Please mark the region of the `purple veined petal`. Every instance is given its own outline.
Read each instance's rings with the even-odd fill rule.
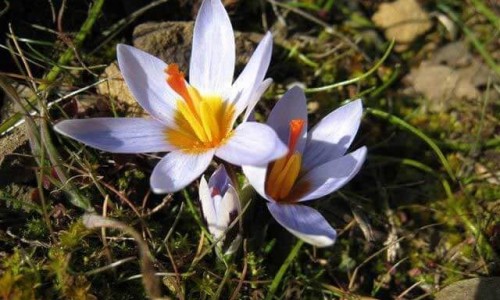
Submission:
[[[258,100],[265,90],[262,90],[262,83],[264,79],[271,60],[273,42],[271,33],[268,31],[257,47],[250,60],[236,80],[231,88],[231,93],[230,97],[236,107],[236,115],[238,115],[245,110],[250,103],[256,99]]]
[[[223,5],[220,0],[204,0],[200,8],[195,24],[194,30],[189,74],[190,78],[190,84],[198,89],[203,93],[213,93],[221,95],[225,93],[230,89],[234,74],[235,58],[235,45],[233,29],[228,15]]]
[[[234,187],[230,185],[219,203],[215,203],[216,210],[218,219],[217,222],[220,228],[225,228],[224,231],[228,228],[237,216],[237,215],[241,213],[241,209],[239,197],[237,192]]]
[[[201,206],[203,216],[207,224],[208,230],[212,235],[216,236],[220,236],[221,232],[217,227],[217,216],[213,197],[212,197],[210,189],[208,183],[203,176],[200,181],[198,192],[199,192],[199,198]],[[220,201],[220,194],[218,197]]]
[[[76,140],[89,146],[101,150],[116,153],[136,153],[159,152],[170,151],[176,149],[167,142],[165,134],[166,126],[155,119],[135,118],[92,118],[90,119],[83,119],[65,120],[60,122],[54,126],[54,130],[61,134]]]
[[[290,121],[297,119],[302,119],[304,122],[302,138],[298,140],[296,150],[302,153],[304,149],[306,141],[307,129],[308,122],[307,121],[307,107],[305,95],[302,89],[298,86],[294,86],[286,92],[276,104],[268,117],[267,124],[273,128],[284,143],[288,144],[290,129]]]
[[[215,188],[218,194],[223,195],[225,194],[228,188],[229,184],[231,184],[231,180],[223,164],[220,164],[209,179],[208,184],[208,185],[211,190]]]
[[[337,109],[326,116],[315,126],[308,132],[306,148],[303,159],[303,169],[310,170],[317,166],[342,156],[347,150],[351,144],[356,134],[359,127],[362,115],[362,101],[358,99],[347,104]]]
[[[251,121],[255,121],[255,119],[253,115],[251,115],[255,108],[255,107],[260,99],[264,93],[272,83],[274,81],[270,78],[267,78],[261,83],[252,95],[251,99],[248,101],[248,105],[245,111],[244,118],[243,116],[242,122]]]
[[[120,44],[117,47],[117,57],[120,70],[128,87],[140,105],[152,116],[168,125],[173,123],[176,99],[181,98],[167,85],[166,80],[167,76],[164,71],[167,66],[163,61],[143,51],[128,45]]]
[[[241,235],[242,225],[241,218],[235,226],[226,232],[230,226],[236,219],[241,213],[240,199],[237,192],[233,186],[229,185],[227,191],[224,195],[218,206],[218,227],[223,229],[227,236],[223,238],[224,244],[228,245],[227,249],[225,249],[225,254],[231,254],[235,252],[238,248],[241,242]],[[221,242],[221,247],[223,246]]]
[[[261,166],[254,166],[246,165],[242,166],[243,173],[248,180],[250,184],[260,196],[269,201],[275,201],[266,195],[265,188],[265,184],[267,172],[268,165],[266,164]]]
[[[215,150],[209,150],[205,152],[197,154],[192,154],[186,153],[181,150],[177,150],[169,153],[164,157],[160,161],[155,167],[152,173],[150,180],[151,187],[154,193],[162,194],[163,193],[172,193],[180,190],[188,185],[203,173],[210,163],[214,155]]]
[[[267,205],[271,213],[278,223],[284,227],[293,234],[304,241],[317,247],[324,247],[333,245],[337,236],[336,232],[319,212],[312,208],[307,206],[296,204],[283,204],[268,202]]]
[[[355,151],[336,159],[316,167],[305,174],[296,184],[300,186],[303,185],[309,186],[309,190],[298,201],[305,201],[319,198],[329,194],[337,190],[343,186],[353,178],[358,173],[364,162],[366,157],[367,149],[363,146]]]
[[[217,149],[216,156],[228,162],[239,166],[244,165],[262,165],[279,158],[285,155],[287,151],[287,147],[281,142],[273,129],[266,125],[254,122],[246,122],[239,125],[233,132],[224,145]]]

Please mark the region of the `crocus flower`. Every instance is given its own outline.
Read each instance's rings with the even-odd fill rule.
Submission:
[[[241,241],[241,221],[235,227],[227,232],[226,231],[236,218],[241,212],[240,200],[237,192],[223,165],[220,165],[209,179],[208,184],[204,177],[201,178],[199,188],[199,197],[203,215],[207,224],[208,230],[218,242],[218,246],[227,254],[235,253]],[[227,236],[223,236],[226,232]]]
[[[267,205],[270,212],[279,224],[304,241],[319,247],[332,245],[336,238],[336,232],[318,211],[308,206],[303,205],[304,202],[322,197],[339,189],[354,177],[360,169],[365,159],[366,153],[366,147],[362,147],[348,154],[345,154],[357,132],[362,114],[362,101],[358,100],[349,103],[330,113],[307,133],[307,112],[305,95],[300,88],[294,87],[287,92],[275,106],[269,116],[267,124],[274,128],[282,141],[288,144],[288,151],[287,155],[275,161],[260,167],[250,166],[244,166],[243,170],[250,183],[261,196],[268,200]]]
[[[56,131],[92,147],[109,152],[124,153],[170,152],[159,161],[152,173],[150,180],[152,190],[158,194],[178,191],[196,179],[208,166],[214,155],[235,165],[253,165],[264,164],[285,154],[287,148],[268,125],[245,121],[233,129],[236,118],[248,107],[250,111],[272,80],[263,80],[271,59],[272,35],[267,33],[237,80],[232,84],[235,60],[235,46],[233,30],[227,14],[220,0],[205,0],[202,4],[195,23],[188,83],[176,64],[167,64],[155,57],[133,47],[124,45],[117,45],[118,64],[128,87],[140,105],[150,114],[153,118],[99,118],[62,121],[54,127]]]

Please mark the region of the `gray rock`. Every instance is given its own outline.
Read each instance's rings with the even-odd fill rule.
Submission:
[[[479,278],[475,278],[459,281],[452,284],[443,289],[435,295],[435,300],[496,300],[500,299],[500,277],[483,277]]]

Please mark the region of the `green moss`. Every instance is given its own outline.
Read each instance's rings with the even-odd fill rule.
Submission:
[[[3,299],[18,299],[22,300],[27,299],[37,299],[37,293],[42,283],[42,278],[39,266],[30,259],[25,252],[17,248],[16,248],[12,254],[3,259],[2,268],[3,271],[0,277],[0,294]]]

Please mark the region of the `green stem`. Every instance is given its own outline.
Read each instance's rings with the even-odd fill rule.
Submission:
[[[61,66],[66,65],[73,59],[77,50],[83,43],[85,39],[90,32],[96,20],[100,14],[105,0],[96,0],[90,9],[88,16],[84,23],[82,25],[73,42],[73,47],[68,48],[59,58],[57,64],[53,66],[44,78],[43,82],[39,85],[38,90],[40,92],[46,91],[52,84],[55,81],[62,70]],[[0,125],[0,134],[4,133],[17,123],[24,116],[20,113],[16,113],[6,120]],[[34,105],[37,101],[36,97],[28,100],[30,105]]]
[[[314,88],[308,88],[303,91],[306,93],[314,93],[319,92],[326,91],[343,86],[358,82],[369,76],[378,70],[378,69],[388,57],[394,45],[394,38],[390,43],[381,59],[369,70],[361,75],[357,77],[352,78],[348,80],[340,82],[325,86]]]
[[[82,25],[79,31],[75,37],[72,43],[73,43],[72,47],[67,48],[63,54],[59,58],[56,65],[52,67],[48,74],[44,77],[45,83],[43,83],[39,86],[39,90],[44,91],[55,81],[62,70],[61,65],[65,65],[69,63],[74,57],[76,51],[80,48],[87,36],[91,31],[97,19],[101,13],[102,8],[105,0],[95,0],[89,11],[87,18]]]
[[[283,277],[291,263],[293,262],[297,255],[298,255],[299,251],[304,243],[302,240],[298,240],[294,247],[292,249],[285,261],[283,263],[278,271],[275,276],[269,288],[269,291],[265,299],[266,300],[272,300],[276,291],[280,284]]]

